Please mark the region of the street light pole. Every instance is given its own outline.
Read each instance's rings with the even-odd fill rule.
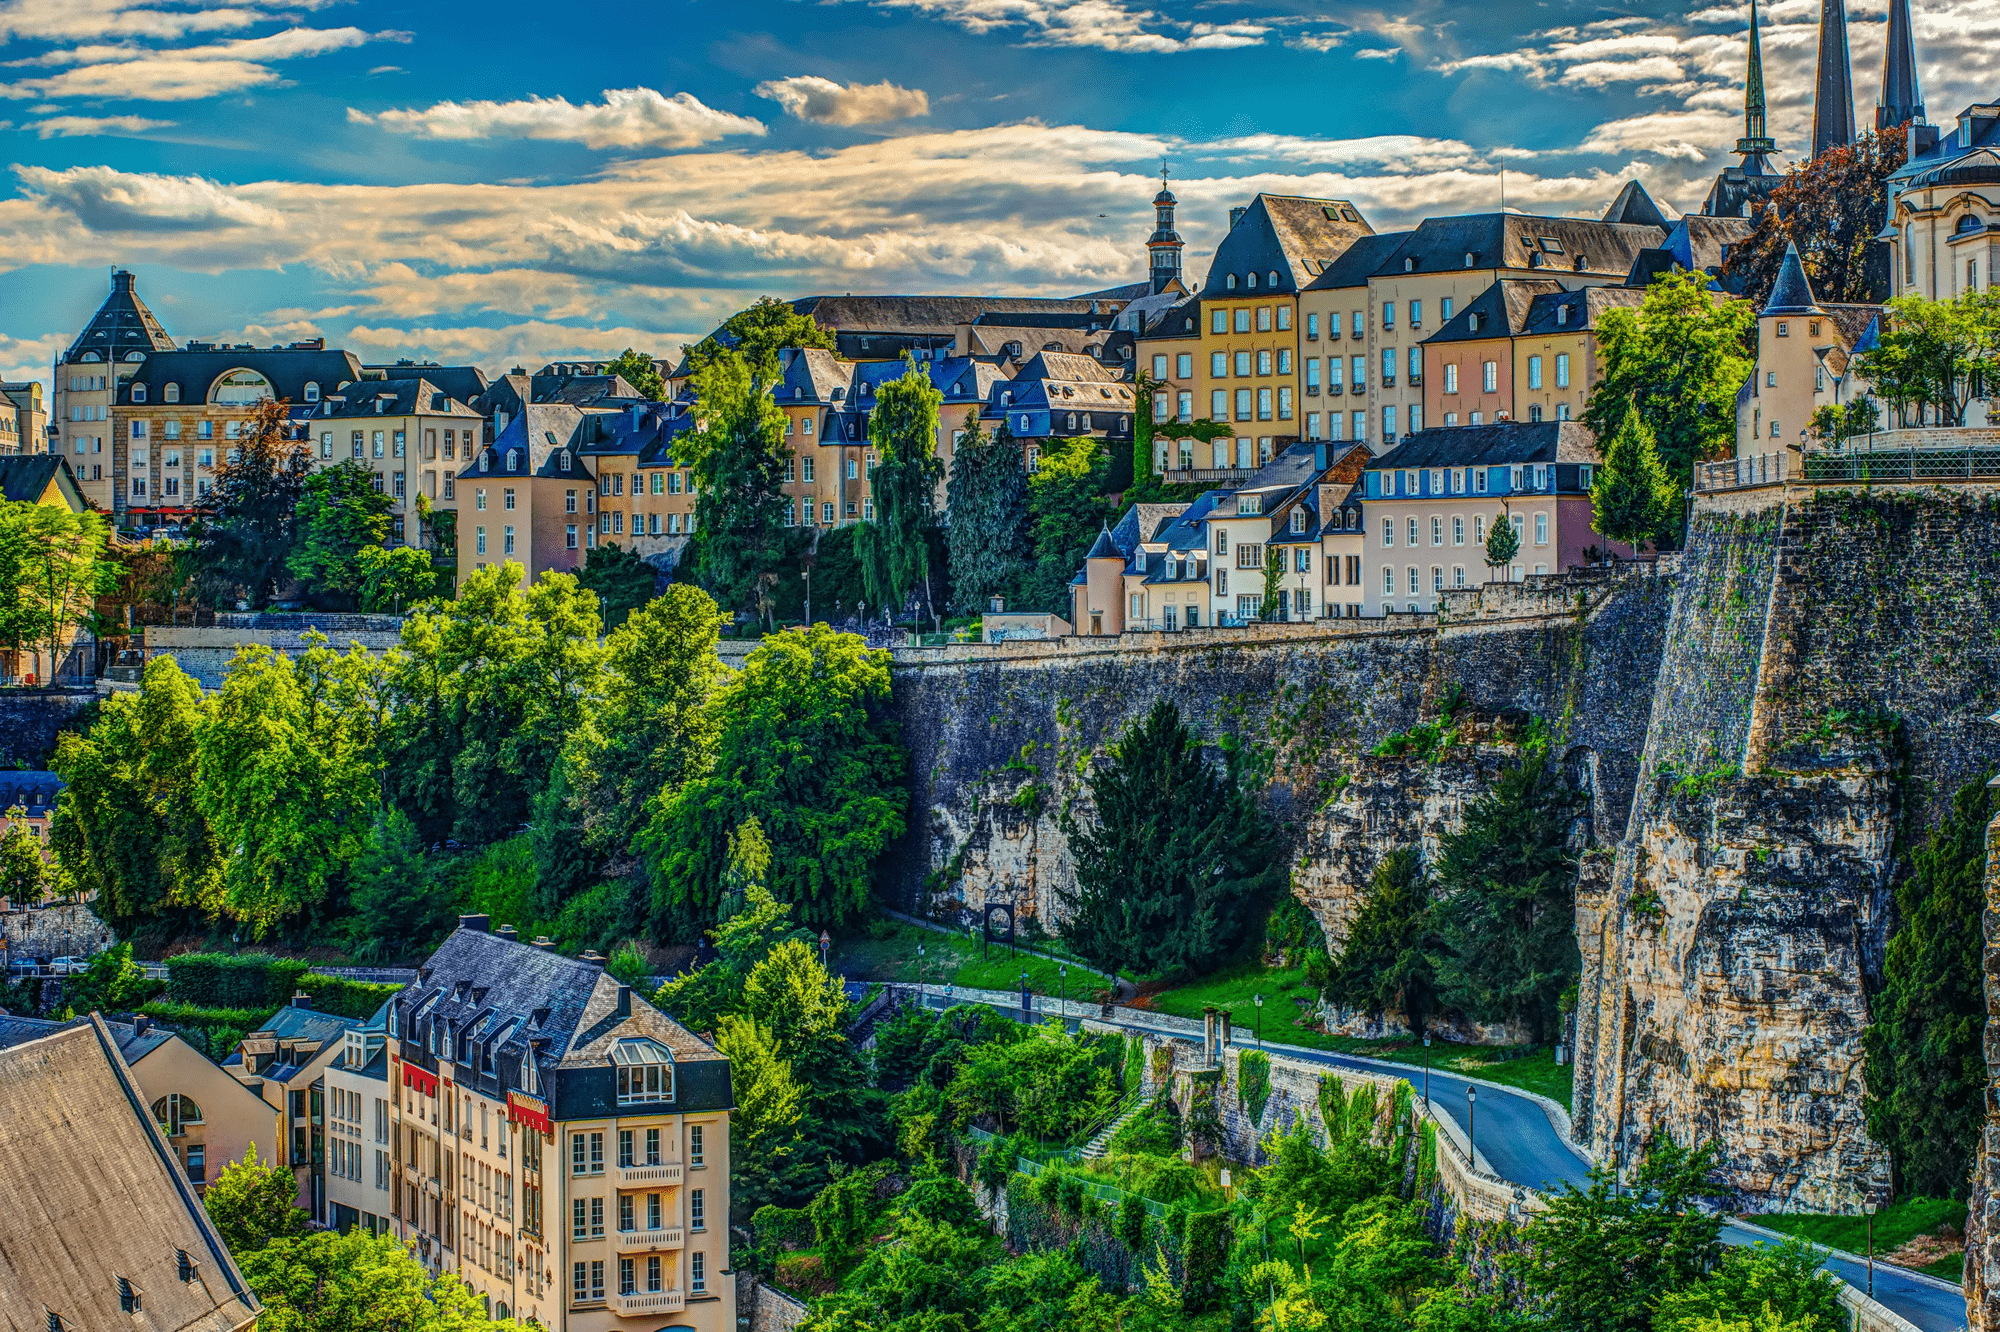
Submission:
[[[1060,1013],[1066,1024],[1067,1018],[1067,964],[1059,964],[1059,972],[1061,979],[1062,993]]]
[[[810,627],[812,622],[811,615],[811,569],[805,569],[800,572],[805,584],[805,594],[804,605],[806,626]]]
[[[1866,1217],[1867,1233],[1867,1293],[1872,1299],[1873,1291],[1872,1221],[1877,1206],[1874,1202],[1863,1203],[1863,1210]]]
[[[1256,1037],[1257,1047],[1261,1052],[1261,1012],[1264,1002],[1264,998],[1261,993],[1255,993],[1252,998],[1256,1009]]]
[[[1468,1084],[1466,1091],[1468,1105],[1467,1148],[1467,1163],[1469,1168],[1477,1169],[1474,1164],[1476,1147],[1475,1142],[1476,1112],[1476,1088]]]
[[[826,970],[828,950],[831,942],[830,934],[823,928],[819,941],[821,956],[822,968]]]
[[[919,942],[916,947],[918,959],[919,993],[919,1008],[923,1009],[926,1005],[925,982],[925,963],[926,951],[923,943]]]
[[[1429,1096],[1429,1050],[1433,1039],[1426,1034],[1423,1038],[1424,1056],[1424,1092],[1423,1097],[1426,1108],[1428,1110]]]

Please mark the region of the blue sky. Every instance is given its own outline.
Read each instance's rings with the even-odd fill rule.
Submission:
[[[1194,277],[1201,277],[1230,206],[1261,190],[1353,198],[1379,230],[1499,203],[1525,211],[1594,214],[1635,174],[1669,208],[1694,208],[1739,131],[1746,5],[1416,0],[1394,11],[1318,0],[675,0],[647,4],[379,3],[368,0],[0,0],[0,133],[11,169],[0,176],[0,374],[47,376],[49,359],[103,298],[113,263],[139,271],[142,292],[175,336],[268,342],[321,335],[370,359],[408,354],[503,368],[636,346],[667,352],[757,296],[849,291],[1074,293],[1139,278],[1159,160],[1170,160]],[[1919,52],[1932,119],[1993,95],[2000,1],[1916,4]],[[1805,139],[1819,0],[1761,5],[1774,132],[1783,146]],[[1881,0],[1849,5],[1859,117],[1871,122],[1882,44]]]

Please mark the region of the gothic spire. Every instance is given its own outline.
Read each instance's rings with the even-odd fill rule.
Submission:
[[[1744,157],[1743,168],[1746,175],[1772,175],[1766,156],[1775,150],[1775,143],[1767,134],[1766,105],[1761,58],[1761,50],[1756,0],[1751,0],[1745,100],[1745,135],[1737,141],[1736,151]]]
[[[1883,68],[1882,86],[1876,111],[1877,130],[1888,130],[1909,121],[1924,122],[1925,114],[1916,59],[1909,0],[1889,0],[1887,32]]]
[[[1844,0],[1822,0],[1815,93],[1812,153],[1815,157],[1829,149],[1850,144],[1855,138],[1854,101],[1850,53]]]

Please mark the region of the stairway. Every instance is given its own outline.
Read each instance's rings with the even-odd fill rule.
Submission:
[[[1108,1155],[1111,1142],[1120,1128],[1141,1111],[1150,1102],[1135,1095],[1104,1127],[1078,1151],[1080,1159],[1089,1160],[1101,1159]]]

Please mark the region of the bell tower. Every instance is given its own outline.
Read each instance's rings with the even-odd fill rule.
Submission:
[[[1183,241],[1175,228],[1176,198],[1168,188],[1166,168],[1163,164],[1160,190],[1153,201],[1156,213],[1156,227],[1148,240],[1150,281],[1152,292],[1158,294],[1171,290],[1185,290],[1182,275]]]

